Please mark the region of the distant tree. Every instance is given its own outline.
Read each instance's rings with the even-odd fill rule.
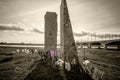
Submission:
[[[0,44],[7,44],[7,42],[0,42]]]

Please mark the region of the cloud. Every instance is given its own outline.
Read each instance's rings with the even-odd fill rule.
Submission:
[[[88,32],[83,31],[79,33],[75,33],[74,31],[74,36],[79,37],[88,36],[100,38],[115,38],[120,37],[120,33],[118,34],[111,33],[107,33],[101,34]]]
[[[103,34],[97,34],[94,33],[90,35],[95,37],[102,38],[115,38],[120,37],[120,34],[109,34],[111,33],[107,34],[109,33]]]
[[[79,37],[85,36],[89,34],[90,33],[82,31],[81,33],[75,33],[74,31],[74,36]]]
[[[37,29],[33,29],[29,31],[37,33],[39,33],[43,34],[44,32]]]
[[[17,26],[9,25],[0,25],[0,30],[4,30],[4,31],[8,30],[13,31],[26,31],[24,29],[16,25]]]

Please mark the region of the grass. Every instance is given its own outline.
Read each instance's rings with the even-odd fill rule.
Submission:
[[[57,80],[61,79],[62,80],[61,76],[56,72],[60,72],[55,70],[51,71],[52,69],[47,65],[43,66],[39,63],[36,61],[40,60],[40,58],[39,54],[35,53],[36,54],[17,53],[16,54],[15,49],[17,49],[18,48],[13,49],[9,48],[2,48],[2,50],[0,49],[0,80],[24,80],[28,75],[29,74],[33,71],[33,73],[38,74],[33,76],[37,76],[43,80],[50,78],[52,80],[53,77]],[[120,72],[119,73],[120,69],[120,63],[119,65],[120,59],[120,51],[110,50],[93,49],[85,49],[85,57],[89,60],[91,61],[91,65],[95,67],[96,67],[102,71],[106,72],[105,73],[105,77],[104,80],[120,80],[119,76]],[[82,61],[84,54],[84,50],[82,49],[77,50],[79,51],[79,55],[80,61]],[[56,75],[59,77],[54,77],[54,75]],[[4,61],[4,59],[7,59],[7,60],[8,61]],[[8,59],[9,58],[12,57],[12,59]],[[38,71],[38,70],[42,70],[43,71]],[[54,74],[55,72],[57,74]],[[35,68],[35,73],[34,71]],[[49,76],[44,76],[47,75]],[[45,68],[46,66],[46,70]],[[54,73],[52,73],[53,71]],[[40,75],[41,75],[40,77],[39,75]],[[43,76],[42,78],[42,74]],[[37,66],[39,67],[36,67]],[[47,72],[49,73],[46,73]],[[109,78],[111,79],[108,79]]]
[[[25,80],[63,80],[63,78],[60,74],[58,69],[47,63],[43,63],[41,60],[37,62],[37,65],[35,69],[27,76]]]
[[[120,59],[120,51],[114,50],[109,50],[95,49],[80,49],[78,50],[79,54],[78,53],[80,60],[80,61],[84,61],[82,60],[84,56],[84,52],[85,54],[85,58],[89,60],[90,60],[91,63],[85,67],[88,67],[90,70],[90,67],[95,68],[93,69],[97,68],[101,71],[105,72],[104,73],[104,79],[102,80],[120,80],[120,76],[119,78],[120,72],[120,63],[119,65]]]
[[[24,80],[25,77],[32,71],[35,66],[34,67],[34,62],[40,59],[39,54],[33,54],[19,53],[11,53],[12,51],[14,52],[12,49],[11,52],[9,52],[7,50],[5,51],[0,52],[0,62],[1,60],[0,65],[0,80],[9,80],[7,79],[12,80]],[[12,59],[9,58],[13,57],[12,58]],[[10,51],[10,49],[8,50]]]

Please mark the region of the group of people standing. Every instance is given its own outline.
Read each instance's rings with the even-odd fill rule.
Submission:
[[[45,63],[55,63],[53,62],[57,61],[58,57],[57,58],[56,51],[54,50],[50,50],[48,51],[47,51],[43,53],[39,53],[39,54],[41,57],[42,62]]]

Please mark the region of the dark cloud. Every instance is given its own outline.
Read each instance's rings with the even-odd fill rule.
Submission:
[[[20,26],[12,26],[0,25],[0,30],[4,30],[5,32],[5,30],[18,31],[26,31],[24,29],[19,27]]]
[[[37,29],[31,29],[33,30],[29,30],[36,33],[40,33],[43,34],[44,32]]]

